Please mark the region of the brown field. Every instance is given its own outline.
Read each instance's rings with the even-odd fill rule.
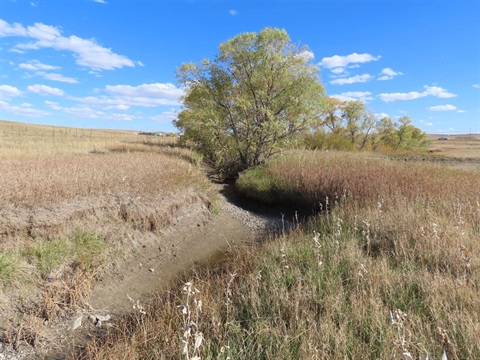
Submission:
[[[447,135],[438,135],[432,134],[428,136],[432,143],[429,150],[432,155],[436,157],[463,159],[480,159],[480,134]],[[437,140],[441,137],[445,137],[449,140]]]
[[[100,152],[107,151],[112,147],[117,147],[122,145],[137,144],[147,144],[152,145],[167,144],[171,144],[173,140],[169,138],[140,135],[134,131],[81,129],[55,126],[25,124],[21,123],[0,120],[0,159],[5,159],[68,154],[84,154],[92,152]]]

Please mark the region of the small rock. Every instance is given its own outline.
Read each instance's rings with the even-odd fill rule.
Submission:
[[[104,316],[100,315],[90,315],[89,317],[90,319],[97,328],[103,327],[102,326],[102,324],[110,320],[111,318],[111,316],[107,314],[107,315]]]
[[[72,330],[75,330],[81,327],[83,318],[83,315],[80,315],[80,316],[76,318],[72,326]]]
[[[153,268],[149,268],[148,270],[153,273],[155,270]]]
[[[105,322],[110,320],[111,318],[111,316],[107,314],[107,315],[104,316],[100,315],[95,315],[96,321],[98,321]]]

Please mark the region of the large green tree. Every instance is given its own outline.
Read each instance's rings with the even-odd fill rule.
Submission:
[[[306,47],[300,47],[293,44],[285,30],[266,28],[258,33],[253,32],[243,33],[219,45],[219,52],[214,60],[204,60],[199,64],[188,63],[181,66],[177,72],[178,81],[184,88],[183,107],[175,124],[183,133],[183,139],[192,142],[218,170],[230,174],[261,164],[278,151],[298,133],[307,129],[313,125],[321,112],[325,95],[319,77],[319,70],[312,62],[313,57]]]

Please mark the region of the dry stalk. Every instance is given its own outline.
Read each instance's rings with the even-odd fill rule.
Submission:
[[[182,290],[185,296],[185,303],[177,306],[181,310],[183,318],[183,329],[182,342],[183,344],[182,355],[184,355],[186,360],[201,360],[201,355],[200,348],[203,341],[203,334],[199,329],[199,317],[202,310],[202,300],[197,298],[197,295],[201,292],[193,286],[193,281],[188,281],[184,286]]]

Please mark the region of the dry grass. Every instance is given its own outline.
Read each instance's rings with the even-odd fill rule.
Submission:
[[[175,158],[152,153],[126,153],[128,154],[71,155],[25,159],[0,160],[0,207],[4,209],[21,206],[31,208],[67,201],[79,200],[86,197],[115,196],[147,197],[156,194],[174,192],[193,187],[203,191],[208,187],[208,183],[196,174],[197,170],[189,163],[180,161]]]
[[[197,167],[176,157],[152,153],[112,153],[97,155],[59,155],[52,157],[0,160],[0,240],[0,249],[5,252],[0,260],[0,273],[5,281],[12,283],[12,274],[22,268],[18,261],[19,254],[34,243],[69,235],[78,228],[105,235],[108,229],[120,221],[127,223],[134,229],[154,231],[160,231],[169,224],[177,211],[182,207],[181,202],[198,200],[207,203],[212,200],[213,193],[209,183]],[[112,231],[108,230],[110,238]]]
[[[431,143],[429,151],[435,157],[473,159],[480,159],[480,134],[474,134],[468,135],[455,135],[447,136],[448,140],[437,140],[441,137],[446,137],[443,135],[430,135]]]
[[[93,281],[98,275],[110,269],[141,245],[143,233],[152,234],[159,235],[180,216],[186,212],[205,211],[214,199],[214,193],[209,182],[197,166],[199,158],[187,149],[174,146],[175,140],[141,136],[129,132],[74,129],[20,124],[0,121],[0,282],[1,304],[0,320],[4,341],[18,346],[19,341],[35,342],[33,331],[26,331],[23,320],[16,321],[22,313],[50,321],[72,313],[74,309],[87,307]]]
[[[141,143],[145,143],[155,145],[172,144],[176,139],[140,135],[136,132],[132,131],[82,129],[53,126],[26,124],[0,120],[0,159],[9,159],[31,157],[38,157],[71,154],[84,154],[92,152],[103,152],[108,150],[112,147]]]
[[[338,153],[294,152],[242,177],[241,188],[250,195],[266,200],[281,199],[284,204],[309,207],[321,203],[324,211],[300,229],[255,248],[242,250],[220,269],[197,274],[195,284],[203,303],[203,310],[196,323],[203,336],[201,359],[346,359],[439,359],[443,352],[450,359],[480,359],[478,336],[480,329],[480,197],[480,178],[474,173],[435,165],[373,159],[360,155]],[[142,317],[133,315],[99,342],[89,344],[79,359],[182,359],[183,316],[179,305],[184,304],[180,290],[163,295]]]

